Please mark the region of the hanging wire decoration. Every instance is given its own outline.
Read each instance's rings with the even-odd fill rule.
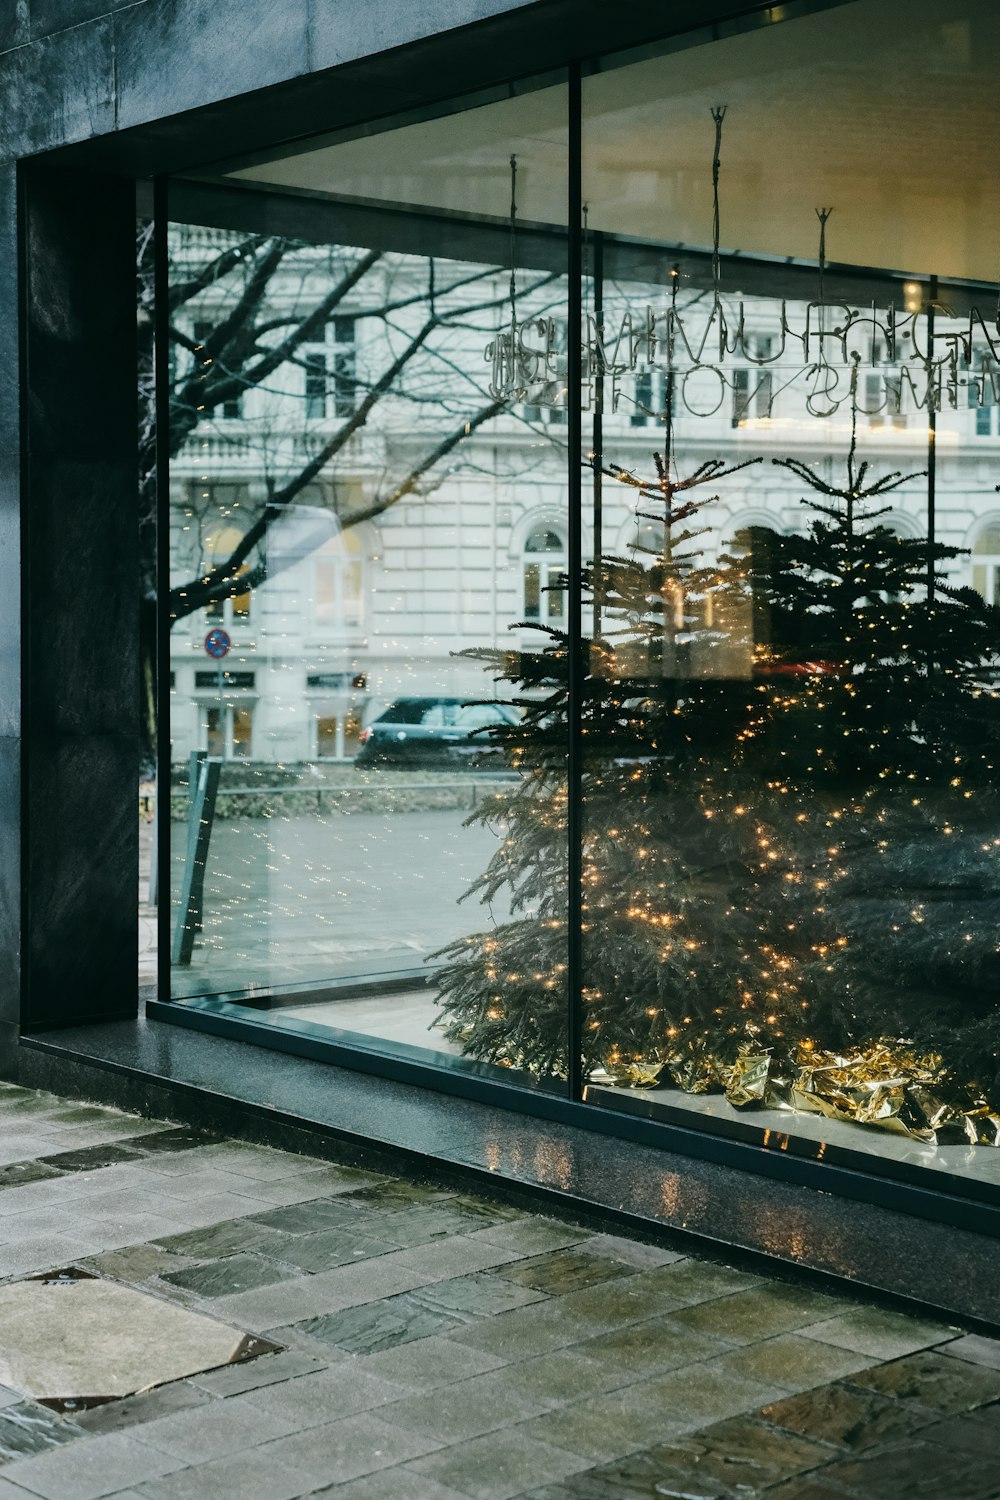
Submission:
[[[566,391],[558,383],[560,374],[566,375],[561,367],[558,326],[551,316],[534,314],[522,319],[519,314],[519,296],[517,276],[518,186],[519,163],[515,153],[509,157],[510,176],[509,233],[509,317],[486,347],[483,358],[493,367],[488,389],[493,399],[509,401],[530,400],[534,405],[556,405]]]
[[[825,314],[826,310],[825,293],[826,263],[826,225],[833,211],[831,208],[819,208],[815,210],[820,225],[818,255],[818,284],[820,365],[826,365],[825,332]]]
[[[517,155],[512,153],[509,160],[511,185],[509,217],[510,233],[510,280],[509,289],[512,339],[516,338],[517,322],[516,233],[517,199]]]
[[[583,285],[582,324],[585,330],[589,329],[591,318],[590,300],[591,284],[594,278],[592,249],[589,231],[589,204],[585,202],[582,205],[582,263],[584,268]],[[589,367],[584,364],[584,369],[589,375]]]
[[[710,108],[713,131],[711,158],[712,217],[710,250],[689,252],[685,276],[707,274],[711,299],[708,306],[680,305],[675,294],[664,305],[625,307],[615,328],[586,317],[581,367],[588,373],[579,399],[588,410],[599,378],[605,411],[617,412],[623,379],[639,370],[660,374],[671,383],[675,408],[697,417],[713,416],[734,395],[748,365],[782,372],[757,414],[767,417],[781,392],[804,395],[804,412],[820,420],[849,410],[858,390],[853,355],[859,347],[870,350],[864,364],[883,373],[883,411],[898,414],[996,404],[1000,380],[994,373],[1000,362],[1000,297],[984,311],[974,305],[961,315],[932,298],[909,308],[892,303],[855,306],[829,296],[826,228],[833,208],[816,209],[820,225],[818,298],[796,305],[781,301],[772,330],[762,329],[759,312],[736,296],[728,309],[722,299],[721,175],[723,132],[729,106],[718,104]],[[484,357],[493,368],[488,390],[495,399],[519,400],[533,387],[532,402],[553,404],[545,386],[555,387],[563,371],[554,321],[520,317],[516,267],[517,233],[521,210],[517,200],[519,162],[510,156],[510,318],[485,347]],[[682,280],[680,265],[672,273],[675,293]]]
[[[818,285],[819,301],[821,308],[825,305],[826,244],[826,225],[833,212],[833,207],[828,208],[817,208],[815,212],[820,224],[820,231],[818,255],[818,263],[819,281]]]
[[[726,104],[712,107],[711,114],[715,127],[715,136],[712,165],[713,209],[712,285],[715,305],[719,305],[721,285],[720,256],[720,204],[719,185],[723,124],[727,110]]]

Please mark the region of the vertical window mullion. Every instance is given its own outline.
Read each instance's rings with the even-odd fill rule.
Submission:
[[[582,317],[583,267],[582,244],[583,210],[582,179],[582,80],[579,60],[570,65],[568,95],[568,243],[567,344],[568,557],[567,626],[568,653],[567,716],[568,747],[567,762],[568,797],[567,992],[568,1095],[571,1100],[582,1099],[584,1078],[582,1050],[582,907],[583,865],[582,747],[582,700],[585,682],[585,666],[582,653],[582,608],[581,585],[582,557]]]
[[[168,197],[167,178],[158,175],[153,186],[154,345],[156,505],[156,622],[155,626],[156,698],[156,790],[157,972],[158,994],[165,997],[171,994],[171,834],[170,811],[171,759],[170,693],[170,629],[167,605],[170,583],[170,476],[169,437],[172,376],[169,297]]]

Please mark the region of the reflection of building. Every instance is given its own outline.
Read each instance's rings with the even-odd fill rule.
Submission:
[[[347,445],[292,502],[300,521],[271,526],[263,551],[268,576],[247,591],[198,611],[175,626],[171,643],[174,684],[172,735],[177,756],[198,745],[224,757],[293,762],[352,757],[361,727],[397,696],[482,694],[481,669],[456,655],[467,648],[502,645],[518,622],[564,628],[568,530],[565,495],[565,408],[555,381],[556,405],[521,400],[468,437],[417,490],[357,525],[339,529],[331,516],[365,509],[373,495],[403,480],[448,431],[455,410],[432,348],[404,377],[427,393],[415,422],[412,395],[390,391]],[[394,349],[384,318],[341,313],[270,381],[226,403],[199,426],[172,465],[174,578],[193,577],[227,557],[266,502],[269,483],[295,473],[351,416]],[[832,479],[847,456],[849,410],[823,420],[808,409],[809,386],[790,349],[773,363],[772,327],[778,302],[760,297],[747,301],[741,347],[759,363],[741,363],[739,352],[678,379],[674,407],[678,462],[766,460],[722,485],[697,545],[710,560],[752,526],[792,532],[804,525],[800,485],[770,457],[798,456]],[[994,599],[1000,556],[1000,515],[994,489],[995,424],[992,386],[983,367],[961,383],[965,404],[937,414],[937,538],[976,554],[956,564],[952,576]],[[922,470],[928,462],[927,414],[875,346],[857,387],[861,455],[885,469]],[[652,477],[652,453],[663,442],[664,371],[641,362],[608,384],[602,434],[606,461]],[[584,549],[622,554],[634,542],[649,546],[650,522],[636,517],[633,493],[605,478],[600,535],[585,516]],[[927,483],[917,474],[879,520],[902,536],[920,537],[927,527]],[[222,232],[176,229],[175,255],[184,270],[229,242]],[[328,252],[299,250],[298,279],[319,299],[330,271]],[[474,369],[483,335],[462,324],[446,350],[451,368]],[[230,632],[233,648],[220,671],[203,655],[203,635],[216,624]],[[399,255],[380,285],[422,289],[415,266]],[[280,282],[273,290],[278,314],[304,317],[303,308]],[[505,277],[490,277],[494,320],[504,318]],[[215,325],[225,316],[226,300],[216,287],[208,304]],[[212,335],[207,309],[192,320],[196,341]],[[320,518],[319,530],[288,541],[309,514]],[[474,381],[464,375],[464,399],[476,399]],[[609,322],[630,312],[626,303],[609,311]],[[792,304],[789,321],[804,318],[804,304]]]
[[[478,330],[460,331],[463,347],[417,359],[407,374],[418,395],[392,390],[338,457],[315,476],[241,571],[250,572],[263,559],[267,575],[248,591],[182,618],[172,631],[172,740],[176,757],[198,746],[230,757],[277,761],[350,758],[362,725],[399,695],[483,695],[482,668],[457,657],[464,648],[505,643],[516,621],[559,623],[565,613],[559,580],[566,569],[565,410],[524,404],[474,434],[406,496],[360,524],[341,528],[332,517],[370,508],[373,497],[415,472],[456,420],[452,385],[466,405],[485,402],[480,382],[451,373],[456,363],[479,361]],[[172,465],[172,570],[176,585],[224,561],[266,502],[269,481],[286,482],[352,415],[383,364],[391,361],[393,331],[382,318],[339,314],[328,321],[325,343],[315,333],[303,356],[199,425]],[[176,230],[175,260],[187,270],[227,242],[220,233]],[[299,251],[294,289],[276,285],[273,295],[294,297],[311,276],[321,290],[328,254]],[[221,672],[204,656],[204,634],[215,624],[227,629],[233,645]],[[330,533],[289,548],[283,538],[308,516],[325,517]],[[417,271],[401,256],[376,287],[414,285]],[[212,326],[202,309],[193,318],[193,338],[204,343]],[[215,287],[208,302],[216,324],[225,316],[227,304]],[[493,275],[490,293],[500,306],[507,281]]]

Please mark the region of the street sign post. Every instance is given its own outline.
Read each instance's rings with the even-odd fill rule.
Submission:
[[[229,653],[232,643],[228,632],[221,628],[217,627],[210,630],[204,638],[204,649],[210,658],[220,661]]]

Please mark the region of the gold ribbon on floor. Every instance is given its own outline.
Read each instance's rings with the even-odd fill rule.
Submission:
[[[1000,1145],[1000,1118],[977,1092],[948,1076],[939,1055],[917,1053],[907,1041],[882,1038],[864,1047],[841,1053],[825,1051],[805,1042],[790,1055],[782,1057],[749,1038],[740,1044],[735,1061],[727,1062],[706,1050],[693,1050],[664,1062],[615,1059],[608,1068],[593,1072],[592,1082],[647,1089],[672,1085],[692,1094],[722,1093],[737,1110],[761,1107],[812,1112],[831,1118],[887,1130],[927,1143]]]

